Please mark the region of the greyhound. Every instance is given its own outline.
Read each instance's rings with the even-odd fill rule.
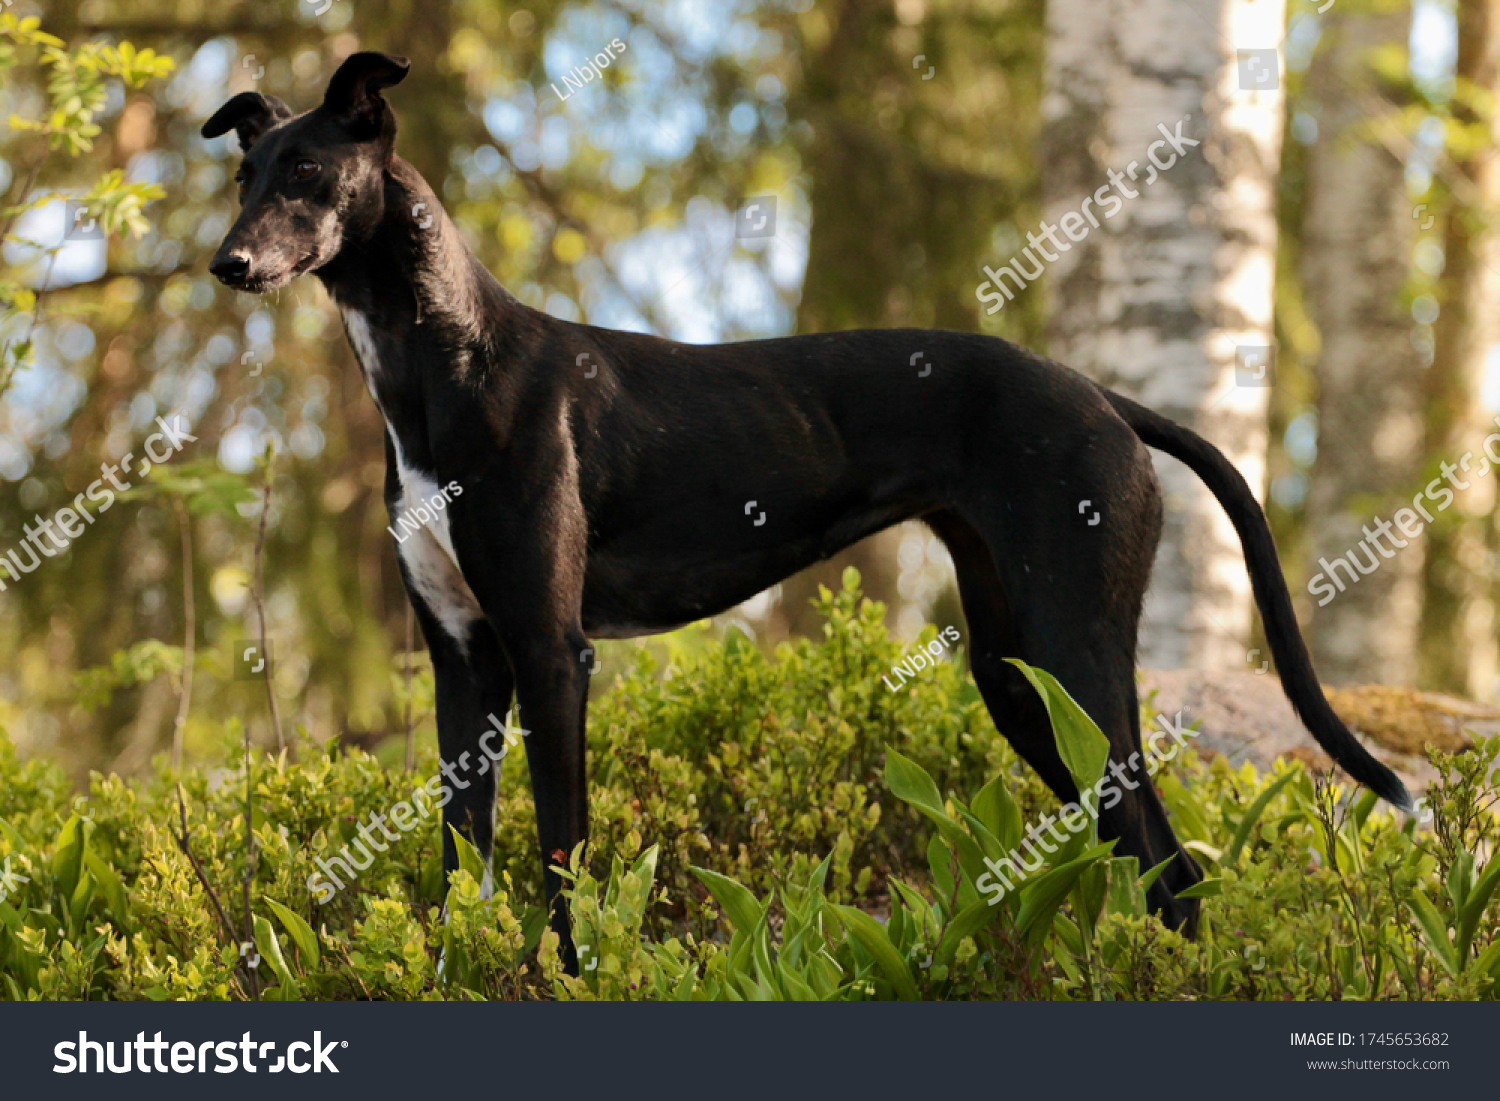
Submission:
[[[985,335],[907,329],[839,332],[702,347],[555,319],[515,300],[469,251],[429,185],[395,150],[396,121],[381,92],[405,78],[406,59],[365,51],[342,62],[319,107],[297,116],[279,99],[252,91],[235,95],[202,126],[205,139],[235,131],[245,154],[236,175],[242,209],[208,268],[225,285],[258,295],[311,271],[330,292],[385,426],[386,499],[393,523],[426,500],[432,521],[398,529],[400,571],[435,666],[439,746],[444,769],[467,769],[493,714],[506,715],[514,694],[530,736],[527,749],[550,920],[569,968],[577,963],[555,868],[588,836],[585,723],[593,640],[659,633],[722,612],[792,574],[900,521],[921,517],[950,550],[970,634],[970,669],[995,724],[1064,803],[1078,798],[1040,700],[1007,656],[1049,670],[1106,734],[1117,763],[1141,754],[1135,667],[1137,628],[1162,523],[1161,497],[1148,446],[1181,460],[1210,488],[1236,527],[1284,691],[1316,741],[1354,778],[1397,806],[1412,805],[1402,782],[1355,740],[1325,699],[1300,633],[1267,520],[1245,480],[1221,452],[1195,433],[1030,351]],[[1147,896],[1168,924],[1194,931],[1198,903],[1176,897],[1202,875],[1175,837],[1153,785],[1140,783],[1100,816],[1100,833],[1148,868],[1175,856]],[[496,770],[481,769],[444,806],[444,868],[458,867],[453,829],[491,859]],[[1099,517],[1080,518],[1084,499]]]

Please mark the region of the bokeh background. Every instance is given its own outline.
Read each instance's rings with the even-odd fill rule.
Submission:
[[[309,278],[265,299],[230,293],[207,275],[206,262],[234,217],[234,139],[201,140],[200,123],[230,95],[253,87],[307,110],[348,53],[375,48],[411,58],[411,77],[388,95],[401,123],[397,149],[432,182],[479,257],[519,299],[559,317],[704,343],[857,327],[911,325],[989,332],[1050,354],[1196,427],[1228,452],[1265,499],[1316,661],[1327,683],[1409,685],[1496,700],[1495,480],[1474,476],[1418,538],[1322,608],[1305,588],[1321,558],[1341,555],[1469,451],[1478,456],[1500,406],[1500,170],[1496,163],[1500,0],[600,0],[595,2],[304,0],[17,0],[4,6],[0,85],[0,264],[0,555],[17,547],[34,515],[50,516],[176,412],[200,439],[170,463],[220,495],[201,509],[166,482],[116,504],[70,546],[0,591],[0,723],[22,754],[55,756],[72,768],[139,773],[180,734],[189,761],[216,757],[225,717],[239,715],[269,745],[262,686],[234,678],[233,643],[258,635],[250,586],[262,510],[232,486],[258,487],[266,447],[277,457],[264,538],[265,601],[282,721],[319,744],[337,738],[394,753],[409,726],[430,729],[430,701],[404,687],[408,617],[382,501],[382,429],[327,295]],[[1258,633],[1239,548],[1216,506],[1178,466],[1161,461],[1169,520],[1143,631],[1142,664],[1233,671],[1254,666]],[[876,537],[678,641],[739,629],[766,646],[818,626],[807,600],[852,561],[900,636],[962,622],[942,546],[915,522]],[[999,310],[979,298],[988,274],[1127,167],[1177,127],[1198,142],[1130,199]],[[175,63],[137,87],[106,73],[86,149],[50,140],[73,95],[38,46],[14,43],[31,16],[69,49],[127,42]],[[71,209],[114,171],[114,186],[159,195],[107,234],[69,232]],[[736,236],[736,211],[774,197],[774,234]],[[182,715],[184,643],[192,628],[191,711]]]

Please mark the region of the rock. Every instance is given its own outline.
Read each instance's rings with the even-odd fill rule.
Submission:
[[[1181,709],[1184,724],[1198,724],[1200,734],[1194,746],[1205,759],[1220,754],[1235,766],[1248,760],[1264,771],[1278,755],[1296,759],[1313,768],[1327,769],[1332,762],[1297,719],[1274,673],[1141,670],[1142,705],[1171,719]],[[1500,709],[1449,696],[1381,685],[1326,690],[1334,709],[1378,759],[1393,769],[1415,793],[1425,789],[1436,774],[1421,752],[1428,743],[1453,753],[1473,745],[1467,731],[1488,735],[1500,732]]]

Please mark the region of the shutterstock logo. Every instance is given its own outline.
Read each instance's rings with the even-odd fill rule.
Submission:
[[[247,1030],[238,1041],[174,1042],[163,1040],[161,1031],[155,1032],[153,1040],[145,1040],[145,1032],[138,1032],[134,1040],[119,1041],[120,1059],[116,1062],[116,1041],[89,1040],[87,1031],[79,1031],[77,1041],[59,1041],[54,1048],[56,1074],[87,1073],[149,1073],[208,1074],[211,1056],[214,1060],[212,1072],[221,1074],[289,1071],[294,1074],[315,1073],[340,1073],[331,1057],[334,1050],[348,1047],[348,1040],[322,1043],[320,1031],[314,1031],[312,1042],[296,1041],[287,1046],[285,1054],[272,1058],[277,1046],[276,1041],[256,1042]]]

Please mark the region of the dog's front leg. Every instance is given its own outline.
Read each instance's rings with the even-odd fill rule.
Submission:
[[[440,791],[448,797],[442,806],[444,882],[459,866],[454,830],[477,848],[486,870],[481,889],[486,898],[491,894],[495,803],[501,763],[509,748],[504,726],[512,698],[514,681],[510,665],[487,622],[475,620],[462,648],[439,627],[430,631],[424,619],[424,636],[428,638],[434,669],[434,685],[440,756]]]
[[[576,495],[563,485],[519,508],[478,482],[453,508],[453,544],[478,602],[511,662],[521,725],[527,732],[526,743],[551,927],[559,936],[562,957],[569,973],[577,974],[578,962],[562,892],[565,882],[553,867],[566,865],[574,849],[587,838],[588,819],[585,753],[585,724],[591,651],[581,626],[586,527]]]

